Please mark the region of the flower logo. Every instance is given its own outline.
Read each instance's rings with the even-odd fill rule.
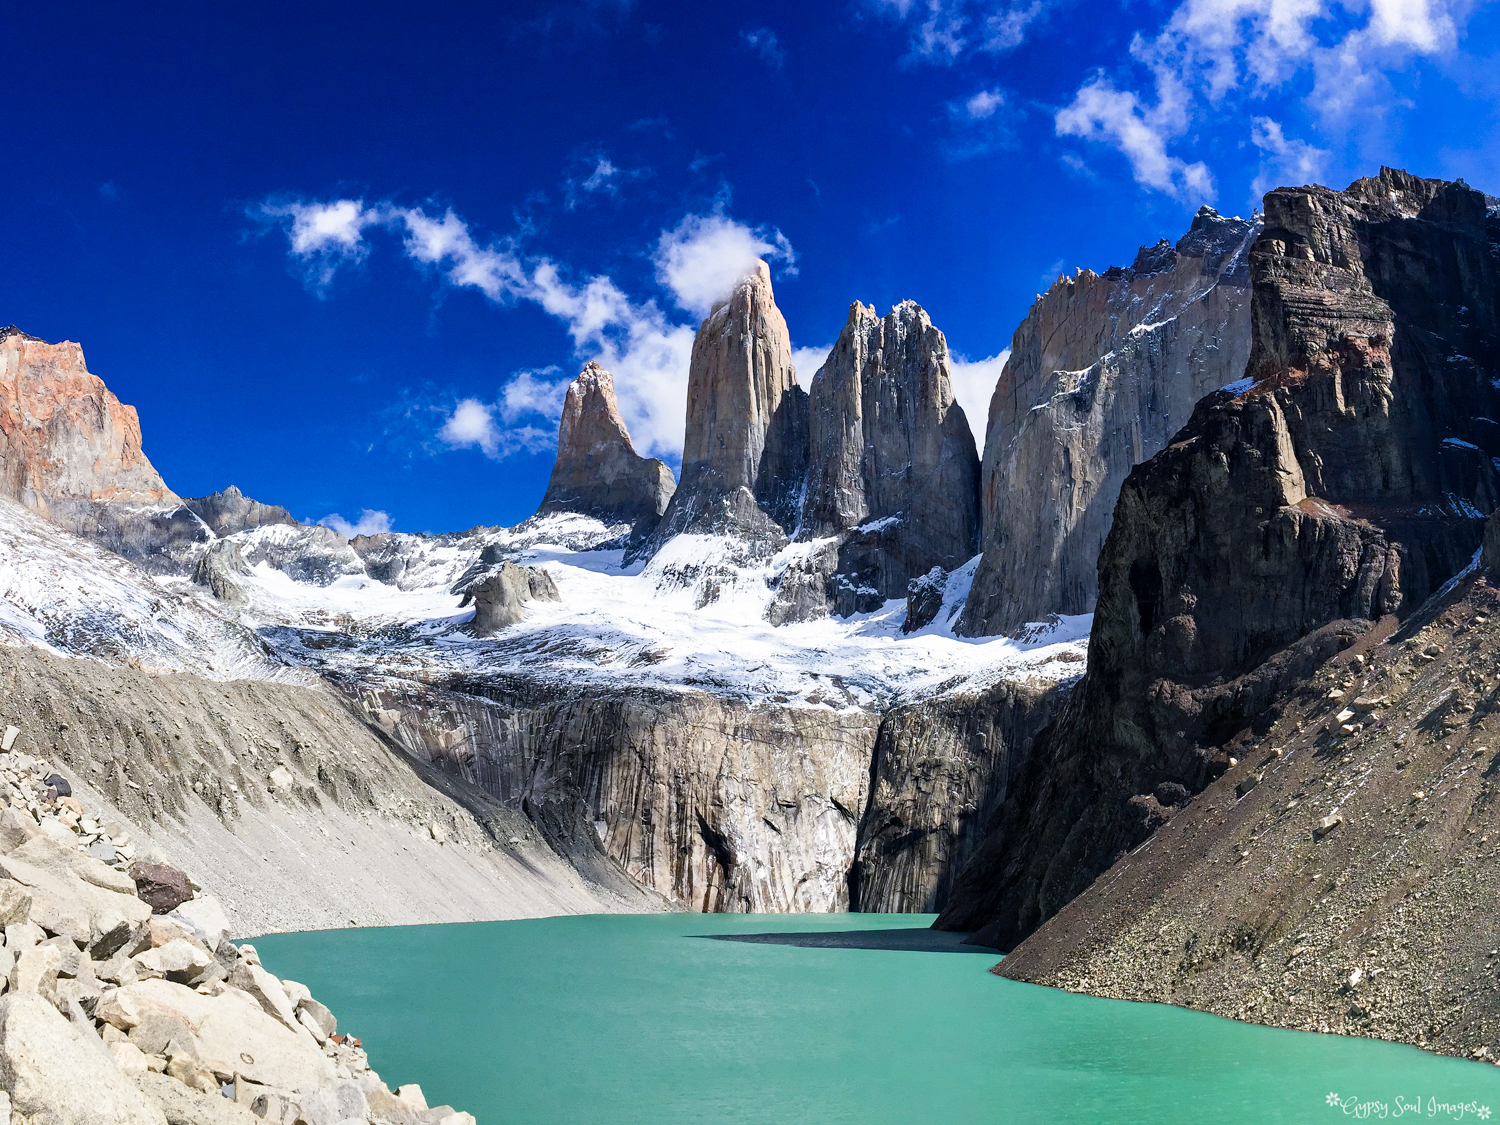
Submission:
[[[1489,1106],[1485,1105],[1478,1108],[1476,1114],[1480,1120],[1488,1120],[1492,1114]]]
[[[1339,1095],[1334,1092],[1327,1093],[1326,1102],[1329,1106],[1333,1106],[1339,1104]]]

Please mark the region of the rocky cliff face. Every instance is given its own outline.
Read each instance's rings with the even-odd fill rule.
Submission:
[[[1122,852],[1139,845],[1173,807],[1226,769],[1225,743],[1239,731],[1268,724],[1285,692],[1383,615],[1409,613],[1472,557],[1495,497],[1500,360],[1500,218],[1487,214],[1485,197],[1463,185],[1418,179],[1389,169],[1342,192],[1319,188],[1278,189],[1266,198],[1266,228],[1250,255],[1254,295],[1250,385],[1205,398],[1171,446],[1130,473],[1098,566],[1100,587],[1086,676],[1056,723],[1043,733],[995,831],[965,873],[939,925],[959,929],[983,928],[988,940],[1008,949],[1071,899]]]
[[[684,532],[731,534],[773,551],[796,525],[808,454],[807,394],[798,386],[786,322],[774,302],[769,270],[762,261],[755,272],[738,283],[728,299],[714,306],[696,334],[690,363],[682,475],[652,542],[652,551],[672,536]]]
[[[166,485],[143,452],[137,411],[119,402],[99,378],[88,371],[80,345],[70,342],[51,344],[11,327],[0,329],[0,493],[13,498],[62,527],[92,539],[154,571],[173,569],[200,543],[210,537],[201,523]]]
[[[946,341],[919,306],[908,300],[881,319],[874,310],[855,301],[836,345],[812,382],[809,398],[809,471],[800,521],[803,538],[837,537],[840,542],[823,550],[816,576],[824,585],[782,619],[816,616],[830,608],[842,614],[875,609],[887,599],[906,596],[908,583],[936,567],[950,572],[973,556],[977,548],[979,461],[968,422],[952,394]]]
[[[999,682],[982,693],[965,693],[896,707],[883,715],[873,751],[870,792],[861,821],[850,883],[853,908],[866,912],[939,912],[946,906],[954,881],[988,831],[1008,794],[1010,783],[1030,754],[1034,735],[1054,718],[1072,682],[1018,679]]]
[[[379,714],[393,738],[418,758],[458,773],[537,821],[555,849],[567,856],[600,840],[607,855],[640,883],[699,910],[742,912],[829,911],[849,909],[848,880],[879,717],[869,712],[805,706],[747,705],[702,692],[592,691],[580,694],[535,680],[502,684],[472,680],[437,690],[416,685],[357,688],[369,713]]]
[[[199,498],[191,498],[183,501],[184,506],[196,515],[218,536],[223,537],[256,527],[277,524],[297,526],[299,522],[282,506],[264,504],[243,495],[237,486],[232,485],[222,491]]]
[[[661,518],[676,487],[671,471],[662,461],[637,455],[617,406],[612,374],[591,361],[568,387],[560,425],[557,458],[538,514],[569,511],[592,516],[608,524],[630,523],[636,535],[649,535]]]
[[[1205,206],[1175,246],[1165,241],[1141,250],[1132,267],[1059,279],[1034,305],[1012,339],[1012,350],[991,402],[983,470],[984,555],[957,629],[970,636],[1006,633],[1050,615],[1090,612],[1096,598],[1096,564],[1122,482],[1133,467],[1163,449],[1204,395],[1243,377],[1250,347],[1250,280],[1247,255],[1261,222],[1225,218]]]

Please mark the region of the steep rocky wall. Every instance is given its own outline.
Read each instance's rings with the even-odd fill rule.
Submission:
[[[21,728],[15,749],[55,763],[101,820],[114,817],[129,825],[140,857],[157,851],[220,899],[237,934],[330,927],[479,920],[620,909],[649,910],[663,906],[599,856],[588,882],[542,841],[528,819],[465,782],[407,758],[358,720],[331,691],[255,681],[214,682],[187,675],[152,675],[83,658],[61,658],[29,648],[0,646],[3,721]],[[280,788],[270,778],[281,765],[293,780]]]
[[[866,912],[939,912],[945,907],[954,881],[990,827],[1008,793],[1010,782],[1030,753],[1034,735],[1054,717],[1071,684],[1020,680],[1000,682],[983,693],[952,696],[900,706],[883,715],[871,765],[871,791],[860,823],[852,886],[853,908]]]
[[[739,704],[698,692],[586,692],[564,699],[555,686],[455,684],[444,690],[391,682],[378,689],[354,687],[369,713],[415,755],[462,775],[512,807],[520,807],[544,828],[556,848],[567,853],[580,832],[602,839],[605,852],[636,880],[697,910],[744,912],[825,911],[848,909],[848,875],[854,855],[857,820],[864,805],[878,715],[819,707]]]
[[[801,535],[809,538],[840,537],[836,551],[827,551],[819,563],[836,569],[823,577],[827,590],[784,619],[813,616],[829,608],[841,614],[872,610],[888,599],[904,597],[909,582],[936,567],[951,571],[973,557],[977,548],[979,461],[968,422],[953,396],[946,340],[919,306],[908,300],[883,317],[855,301],[836,344],[813,379],[809,396],[809,473],[800,519]]]
[[[1122,482],[1132,468],[1164,448],[1204,395],[1244,376],[1250,345],[1249,248],[1260,228],[1259,222],[1224,218],[1205,206],[1181,240],[1141,249],[1133,267],[1061,278],[1036,302],[1013,336],[1012,350],[991,401],[983,471],[983,556],[957,630],[971,636],[1008,633],[1053,613],[1076,614],[1091,611],[1097,594],[1096,566]]]
[[[983,930],[990,942],[1009,949],[1085,888],[1093,878],[1162,823],[1168,809],[1224,771],[1228,738],[1272,721],[1284,693],[1384,614],[1407,614],[1467,562],[1481,541],[1482,515],[1495,505],[1496,410],[1500,400],[1500,219],[1487,217],[1485,196],[1466,187],[1386,171],[1341,193],[1322,188],[1279,189],[1266,197],[1267,226],[1250,257],[1254,287],[1253,388],[1206,398],[1171,446],[1130,473],[1099,566],[1100,591],[1090,643],[1089,670],[1057,721],[1042,735],[991,836],[964,873],[939,926]]]

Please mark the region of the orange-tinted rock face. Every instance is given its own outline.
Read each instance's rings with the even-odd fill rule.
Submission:
[[[51,518],[57,505],[80,500],[174,505],[179,502],[143,453],[139,421],[135,408],[122,404],[87,367],[80,345],[70,342],[50,344],[12,328],[0,329],[0,492]]]

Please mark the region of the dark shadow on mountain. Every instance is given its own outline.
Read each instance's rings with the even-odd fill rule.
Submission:
[[[715,940],[821,948],[864,949],[921,952],[1001,954],[1000,950],[983,946],[963,944],[967,934],[932,930],[925,928],[888,928],[864,930],[698,935]]]

